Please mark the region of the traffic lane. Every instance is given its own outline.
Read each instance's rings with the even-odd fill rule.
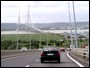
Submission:
[[[24,55],[12,57],[11,58],[1,59],[1,67],[24,67],[28,64],[31,63],[31,64],[36,62],[37,58],[37,54],[41,53],[37,51],[38,52],[31,52],[27,54],[29,55]]]
[[[70,59],[68,58],[67,53],[68,52],[61,52],[61,62],[59,63],[53,61],[52,63],[52,61],[48,62],[40,63],[40,58],[39,60],[39,61],[32,64],[29,64],[29,67],[79,67],[77,64]],[[40,55],[38,56],[40,57]]]
[[[23,55],[23,56],[12,59],[6,60],[1,62],[1,66],[4,67],[27,67],[25,66],[34,67],[79,67],[79,66],[67,57],[67,53],[65,52],[61,52],[61,63],[50,62],[40,63],[40,52],[32,52],[34,53],[30,53],[29,55]]]

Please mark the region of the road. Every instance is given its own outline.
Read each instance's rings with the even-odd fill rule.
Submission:
[[[27,55],[23,55],[9,58],[1,59],[1,67],[80,67],[78,65],[69,58],[68,59],[67,52],[63,52],[59,53],[61,54],[61,63],[51,62],[40,63],[40,51],[36,51],[38,52],[31,52]]]

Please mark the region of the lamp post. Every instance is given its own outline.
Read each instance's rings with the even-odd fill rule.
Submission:
[[[18,39],[19,29],[20,17],[20,9],[19,11],[18,21],[17,26],[17,43],[16,50],[18,50]]]
[[[28,6],[28,17],[27,22],[28,24],[30,20],[30,25],[28,26],[31,26],[31,16],[30,18],[29,7],[29,3]],[[30,35],[30,50],[31,48],[31,33]],[[30,33],[31,31],[31,27],[30,28]]]
[[[54,47],[55,45],[56,40],[55,39],[56,34],[55,32],[54,41]]]
[[[77,39],[77,34],[76,23],[75,12],[74,5],[74,1],[72,1],[73,6],[73,10],[74,18],[74,23],[75,35],[76,44],[76,48],[78,48],[78,45],[77,42],[78,44]]]
[[[60,42],[61,40],[61,46],[63,41],[61,38]]]
[[[41,46],[41,30],[40,32],[40,41],[39,50]]]
[[[48,31],[47,33],[47,47],[48,45]]]
[[[68,12],[69,16],[70,28],[70,33],[71,41],[71,45],[73,45],[72,33],[72,27],[70,14],[70,10],[69,1],[68,4]]]

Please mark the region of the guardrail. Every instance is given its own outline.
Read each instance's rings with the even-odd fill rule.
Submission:
[[[73,55],[83,62],[87,63],[88,65],[89,63],[89,48],[72,48],[71,51]]]

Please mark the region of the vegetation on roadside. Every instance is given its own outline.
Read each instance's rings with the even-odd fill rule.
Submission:
[[[64,38],[64,36],[59,34],[51,34],[47,33],[49,34],[41,34],[41,38],[40,39],[40,34],[31,34],[31,47],[32,49],[36,49],[40,48],[38,47],[43,48],[43,46],[47,45],[47,40],[48,42],[48,46],[49,45],[55,46],[53,45],[57,46],[62,47],[69,47],[70,45],[70,41],[71,43],[70,38],[66,38],[68,39]],[[1,35],[1,49],[4,50],[8,50],[6,49],[11,50],[14,49],[12,50],[16,49],[17,43],[17,34],[12,35],[14,34],[10,35]],[[27,47],[29,50],[30,46],[30,35],[28,34],[19,34],[18,39],[18,49],[21,49],[23,47]],[[80,45],[84,42],[86,41],[83,41],[85,40],[79,39],[79,45]],[[75,40],[74,43],[75,45]],[[48,37],[48,40],[47,39]]]

